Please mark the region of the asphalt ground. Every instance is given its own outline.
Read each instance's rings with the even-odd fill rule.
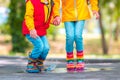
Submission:
[[[26,70],[27,58],[25,57],[11,57],[1,56],[0,59],[0,80],[120,80],[120,61],[119,59],[115,60],[117,59],[85,59],[85,70],[80,72],[71,72],[73,73],[67,72],[65,67],[66,63],[64,58],[50,58],[45,61],[45,66],[50,66],[48,65],[55,64],[56,66],[56,68],[52,71],[37,73],[28,73],[24,70]]]

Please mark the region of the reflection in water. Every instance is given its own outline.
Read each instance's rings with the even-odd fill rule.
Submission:
[[[86,68],[83,70],[79,71],[79,73],[82,72],[88,72],[101,71],[110,71],[114,69],[110,67],[106,67],[104,68]],[[77,71],[67,72],[66,68],[55,68],[55,69],[48,71],[47,72],[46,70],[41,72],[45,73],[77,73]],[[19,70],[21,71],[17,71],[16,73],[22,73],[27,72],[23,70]]]
[[[82,72],[87,72],[100,71],[108,71],[113,69],[111,68],[84,68],[86,69],[79,71]],[[66,68],[56,68],[56,69],[52,71],[48,71],[48,73],[67,73],[67,72]],[[73,72],[76,73],[76,71]]]

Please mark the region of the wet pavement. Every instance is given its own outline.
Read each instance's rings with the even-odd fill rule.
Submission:
[[[47,59],[46,63],[45,61],[45,66],[52,65],[50,64],[55,64],[56,66],[55,70],[54,71],[38,73],[27,73],[25,72],[27,61],[28,60],[24,57],[0,57],[0,80],[120,80],[120,61],[118,60],[104,59],[106,60],[100,59],[99,60],[93,59],[94,60],[90,59],[86,59],[85,61],[86,65],[85,66],[85,70],[80,72],[78,72],[68,73],[65,68],[65,59],[56,59],[58,58]]]

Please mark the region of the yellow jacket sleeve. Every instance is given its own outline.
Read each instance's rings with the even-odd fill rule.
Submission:
[[[54,2],[53,13],[53,17],[58,16],[60,16],[60,0],[53,0]]]
[[[92,7],[92,10],[98,11],[99,10],[98,5],[98,0],[90,0],[90,3]]]
[[[34,29],[34,19],[33,15],[34,11],[34,8],[30,0],[26,3],[26,8],[25,17],[25,21],[28,28],[30,30]]]

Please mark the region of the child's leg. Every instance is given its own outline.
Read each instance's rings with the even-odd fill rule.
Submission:
[[[77,52],[76,57],[77,55],[77,63],[76,68],[79,70],[84,68],[84,60],[83,47],[83,39],[82,35],[84,27],[85,20],[84,22],[84,20],[82,21],[77,21],[75,24],[75,40]]]
[[[28,62],[26,71],[29,73],[38,73],[39,71],[36,64],[36,60],[31,58],[28,58]]]
[[[67,56],[66,54],[67,58],[66,56],[67,60],[66,58],[67,62],[67,70],[70,71],[72,70],[73,72],[74,68],[74,63],[73,50],[74,36],[74,22],[65,22],[64,25],[65,23],[66,37],[66,48]]]
[[[43,60],[40,58],[42,57],[38,58],[37,62],[37,66],[39,70],[39,71],[43,71],[44,69],[44,64],[43,66],[44,60]]]
[[[72,51],[71,53],[67,53],[67,55],[66,59],[67,63],[66,68],[67,66],[67,71],[74,71],[75,68],[74,63],[74,56]]]
[[[84,56],[83,51],[77,51],[77,59],[76,70],[79,71],[84,70],[84,65],[85,67],[84,60]]]
[[[44,68],[43,65],[44,61],[46,58],[48,54],[50,48],[49,45],[48,41],[46,36],[42,36],[41,39],[43,43],[44,47],[43,46],[43,51],[39,57],[37,63],[39,64],[37,65],[40,71],[41,70]]]
[[[32,51],[29,55],[30,58],[34,59],[38,59],[38,58],[41,54],[43,51],[44,46],[42,41],[40,37],[38,37],[35,39],[30,37],[30,35],[26,35],[26,38],[32,43],[34,47]]]
[[[41,54],[43,50],[43,44],[41,39],[39,38],[41,37],[39,37],[35,39],[30,37],[30,35],[26,35],[26,38],[32,43],[34,47],[32,51],[29,55],[27,68],[27,72],[39,72],[38,68],[37,70],[36,62],[38,58]]]
[[[79,21],[75,22],[75,39],[76,47],[77,51],[82,51],[83,49],[83,39],[82,35],[84,27],[84,25],[85,21]]]
[[[73,48],[74,38],[74,22],[65,22],[64,25],[65,25],[66,37],[66,52],[73,52]]]

